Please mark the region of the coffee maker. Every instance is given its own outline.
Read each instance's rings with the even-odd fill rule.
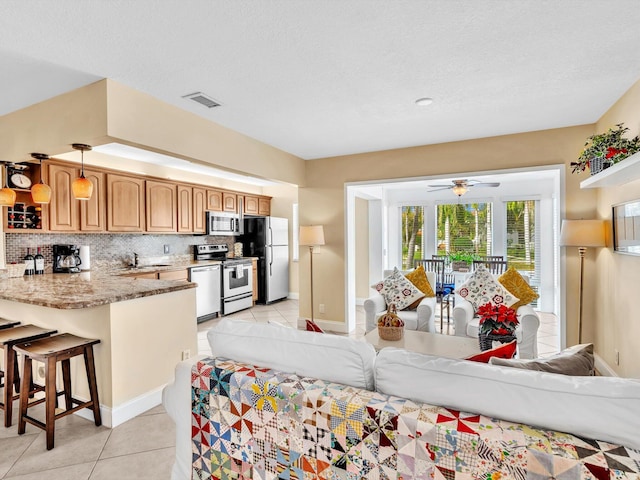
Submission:
[[[76,245],[53,245],[53,273],[77,273],[81,271],[79,267],[81,263],[80,254],[80,247]]]

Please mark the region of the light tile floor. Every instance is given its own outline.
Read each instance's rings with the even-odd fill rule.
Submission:
[[[14,414],[14,425],[8,429],[0,426],[0,479],[33,480],[44,478],[51,480],[158,480],[169,479],[173,462],[175,442],[175,426],[161,405],[113,429],[95,426],[92,422],[74,415],[68,416],[56,422],[55,448],[48,452],[45,447],[45,433],[28,424],[26,434],[19,437]],[[260,322],[276,321],[296,328],[298,319],[298,301],[287,300],[267,306],[258,305],[250,309],[225,317]],[[546,356],[559,350],[558,322],[554,315],[542,313],[539,337],[539,356]],[[198,347],[201,354],[210,353],[205,332],[220,320],[216,319],[198,325]],[[360,305],[357,309],[357,329],[350,336],[361,339],[365,332],[364,310]],[[41,410],[38,418],[44,418],[43,406],[37,406]],[[445,324],[444,333],[453,333],[451,325],[448,332]],[[0,422],[4,421],[4,412],[0,411]]]

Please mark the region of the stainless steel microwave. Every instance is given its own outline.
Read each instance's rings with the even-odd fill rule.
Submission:
[[[224,236],[239,235],[243,234],[243,220],[240,214],[235,213],[207,211],[206,215],[207,235],[217,235]]]

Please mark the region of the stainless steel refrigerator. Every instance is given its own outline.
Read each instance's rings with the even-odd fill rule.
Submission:
[[[258,303],[268,304],[286,298],[289,292],[289,257],[288,234],[288,219],[276,217],[244,217],[244,234],[240,237],[243,244],[243,256],[258,257]]]

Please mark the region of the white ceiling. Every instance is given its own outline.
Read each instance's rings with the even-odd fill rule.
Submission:
[[[637,0],[396,0],[303,1],[155,0],[58,0],[54,2],[2,0],[0,8],[0,116],[105,77],[113,79],[305,159],[460,140],[595,122],[640,76],[640,8]],[[201,90],[223,105],[213,111],[180,97]],[[430,107],[416,107],[413,100],[427,96],[435,99]]]

